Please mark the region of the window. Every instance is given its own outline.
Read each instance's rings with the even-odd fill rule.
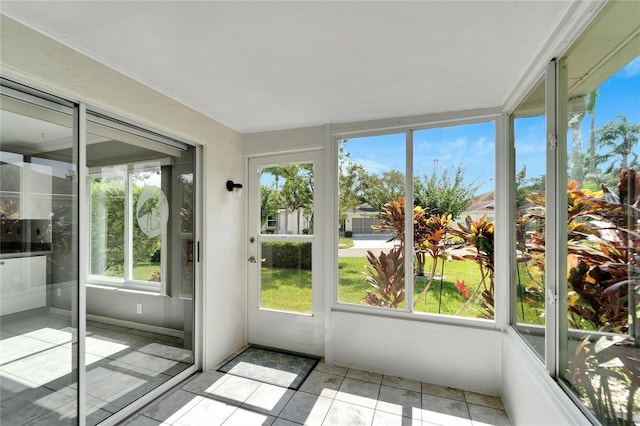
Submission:
[[[267,218],[266,228],[269,229],[276,229],[277,227],[278,219],[277,215],[269,215]]]
[[[516,240],[515,248],[516,274],[514,281],[514,305],[512,322],[517,330],[541,359],[545,357],[545,271],[546,247],[544,243],[545,217],[547,202],[545,197],[546,167],[546,127],[545,104],[545,82],[543,78],[526,99],[517,109],[511,117],[512,123],[515,158],[515,174],[514,178],[516,197],[515,216]]]
[[[339,222],[342,235],[338,252],[338,302],[415,313],[493,319],[494,271],[493,265],[495,126],[492,121],[341,140],[338,142],[339,158]]]
[[[545,79],[536,86],[514,112],[512,119],[516,157],[517,242],[515,247],[518,264],[513,291],[512,324],[540,357],[546,368],[568,394],[596,424],[637,424],[640,413],[639,373],[640,369],[640,282],[638,269],[640,240],[639,188],[640,126],[640,46],[638,42],[637,4],[631,2],[610,2],[562,58],[549,64]]]
[[[112,166],[104,167],[90,174],[91,243],[90,281],[95,283],[159,288],[165,276],[165,266],[161,256],[167,245],[166,226],[168,215],[168,204],[162,188],[162,172],[160,164],[143,164]]]

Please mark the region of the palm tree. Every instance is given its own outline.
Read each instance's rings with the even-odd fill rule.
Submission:
[[[582,148],[582,141],[581,124],[585,115],[585,111],[579,111],[571,114],[568,121],[568,126],[572,131],[572,141],[571,164],[571,179],[577,181],[581,187],[583,181],[584,175]]]
[[[586,101],[586,111],[590,116],[590,128],[589,151],[588,176],[593,179],[596,174],[596,155],[595,122],[595,111],[597,100],[599,96],[599,91],[597,88],[588,94]]]
[[[640,125],[630,123],[625,116],[619,115],[616,121],[611,121],[597,131],[598,144],[604,148],[609,148],[609,152],[600,156],[599,159],[603,161],[614,159],[606,173],[615,172],[615,157],[621,156],[620,170],[624,170],[628,169],[629,163],[629,156],[637,157],[633,150],[638,141],[638,135],[640,132]]]

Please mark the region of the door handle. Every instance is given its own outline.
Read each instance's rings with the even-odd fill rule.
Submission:
[[[248,259],[249,262],[252,263],[257,263],[257,261],[255,257],[256,256],[250,256]]]

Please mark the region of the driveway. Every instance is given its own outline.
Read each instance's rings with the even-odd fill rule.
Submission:
[[[389,251],[393,246],[393,242],[386,242],[389,236],[354,236],[353,238],[354,246],[350,248],[340,249],[338,250],[339,257],[365,257],[367,250],[371,250],[376,255],[380,253],[380,251]]]

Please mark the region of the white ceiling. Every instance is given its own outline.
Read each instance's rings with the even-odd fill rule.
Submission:
[[[125,1],[18,2],[2,0],[0,9],[3,13],[28,25],[243,133],[490,107],[502,106],[574,1],[507,1],[321,2]]]

